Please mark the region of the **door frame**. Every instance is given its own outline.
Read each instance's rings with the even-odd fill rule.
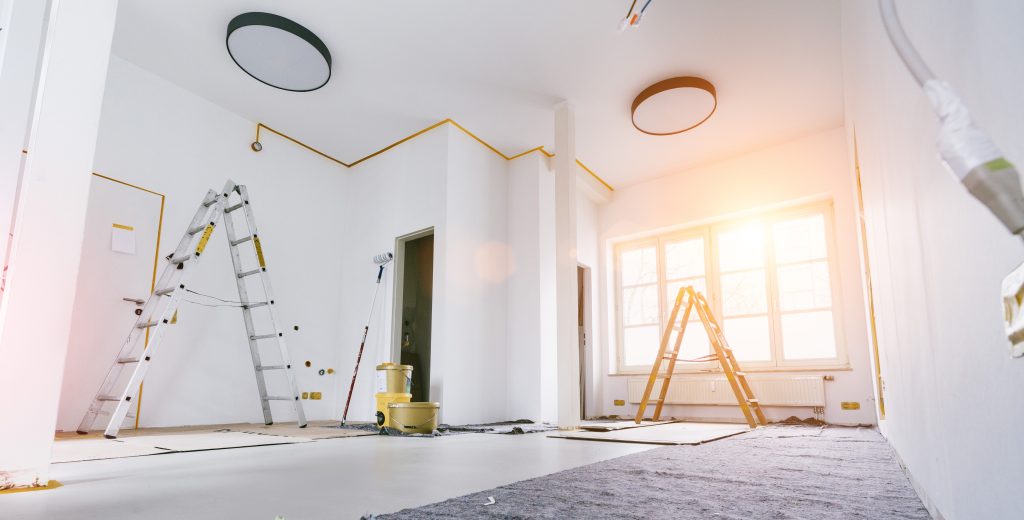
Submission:
[[[405,246],[408,242],[428,236],[435,236],[435,246],[436,244],[435,228],[433,226],[400,236],[395,239],[394,254],[394,274],[392,314],[392,343],[390,351],[390,361],[400,364],[401,356],[402,314],[404,291]],[[431,304],[433,308],[433,299]]]
[[[577,263],[577,276],[579,281],[579,272],[582,271],[582,286],[578,286],[578,294],[582,293],[581,306],[578,312],[583,316],[583,329],[579,344],[580,382],[580,419],[586,419],[588,399],[592,402],[594,397],[587,389],[595,389],[594,380],[595,372],[593,368],[594,360],[593,317],[592,268],[582,263]]]

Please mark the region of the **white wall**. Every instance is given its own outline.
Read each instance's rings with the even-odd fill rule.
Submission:
[[[342,330],[336,317],[341,313],[342,279],[338,264],[346,248],[334,224],[341,221],[340,197],[346,175],[334,165],[293,146],[268,141],[259,155],[249,150],[254,124],[119,58],[111,59],[95,161],[95,171],[166,195],[161,258],[176,245],[207,189],[220,189],[228,177],[249,188],[275,290],[276,308],[285,328],[293,363],[298,369],[300,391],[324,391],[325,401],[304,401],[308,418],[319,419],[337,416],[333,399],[344,369],[329,377],[316,375],[316,370],[332,362]],[[182,304],[178,323],[169,332],[146,378],[142,402],[141,426],[158,426],[262,421],[251,360],[239,311],[233,308],[211,308]],[[190,285],[193,289],[229,299],[238,299],[223,231],[217,230]],[[78,425],[82,411],[62,408],[57,428],[68,430]],[[273,409],[277,420],[295,420],[289,405],[276,402]],[[300,366],[307,359],[313,361],[313,369]],[[96,388],[82,388],[82,393],[93,394]],[[122,334],[112,330],[112,339],[119,340]]]
[[[612,400],[627,399],[627,376],[614,374],[615,331],[613,266],[611,250],[615,240],[671,227],[684,227],[753,210],[766,209],[811,200],[831,199],[834,203],[840,288],[834,298],[841,310],[838,316],[851,370],[812,372],[834,376],[835,380],[826,383],[826,421],[839,424],[875,423],[874,405],[863,304],[852,179],[846,154],[845,130],[839,128],[685,172],[617,190],[612,201],[600,210],[601,270],[601,328],[606,334],[602,341],[600,403],[599,414],[634,415],[637,406],[615,407]],[[664,415],[679,417],[742,419],[738,407],[673,406],[666,406]],[[810,417],[811,409],[766,407],[768,419],[777,420],[793,415]],[[861,410],[841,410],[840,401],[861,402]]]
[[[1024,248],[980,205],[938,161],[935,144],[937,125],[927,102],[890,47],[873,2],[843,2],[843,25],[848,129],[858,137],[876,306],[887,414],[880,427],[904,463],[923,498],[936,517],[949,519],[1018,518],[1024,509],[1020,485],[1024,478],[1024,449],[1018,439],[1024,426],[1024,409],[1018,400],[1024,393],[1024,359],[1010,360],[1008,342],[1003,335],[999,296],[1001,279],[1024,259]],[[897,3],[908,33],[935,72],[957,88],[980,125],[989,132],[1011,161],[1024,165],[1024,106],[1019,93],[1024,77],[1019,21],[1024,18],[1024,4],[1017,1],[901,0]]]

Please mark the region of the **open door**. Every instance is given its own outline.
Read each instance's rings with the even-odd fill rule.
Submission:
[[[580,265],[577,268],[578,296],[578,306],[579,356],[580,368],[579,372],[580,380],[580,409],[581,419],[586,419],[587,388],[593,376],[591,369],[593,360],[592,356],[590,326],[589,318],[590,314],[590,284],[590,268]]]
[[[431,325],[432,321],[434,241],[433,229],[398,238],[396,246],[396,272],[397,276],[395,306],[395,336],[398,361],[402,364],[413,366],[412,379],[412,402],[430,402]]]

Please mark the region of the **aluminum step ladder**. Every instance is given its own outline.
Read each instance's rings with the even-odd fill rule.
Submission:
[[[196,212],[179,244],[171,255],[152,293],[141,309],[135,322],[77,430],[81,434],[88,433],[100,415],[109,418],[105,432],[107,438],[114,439],[136,400],[142,382],[162,339],[187,289],[187,283],[218,223],[222,220],[227,233],[243,317],[253,362],[265,423],[273,424],[270,401],[291,401],[294,405],[299,426],[306,427],[306,421],[284,339],[274,312],[274,301],[265,261],[246,188],[228,181],[221,193],[209,190]],[[272,396],[267,393],[266,375],[267,371],[280,372],[285,376],[290,396]],[[259,267],[247,271],[243,266],[240,245],[251,242]],[[264,299],[256,301],[251,299],[247,280],[256,275],[261,282]],[[234,217],[230,214],[241,209],[249,233],[240,238],[236,235]],[[269,345],[277,346],[279,364],[262,365],[263,349]],[[254,323],[257,317],[252,309],[265,308],[260,317],[268,323],[266,332],[257,333]],[[232,204],[233,198],[240,200]]]
[[[652,420],[658,421],[666,399],[668,390],[677,362],[686,362],[699,363],[718,361],[727,379],[748,424],[751,428],[769,424],[759,402],[755,397],[744,373],[727,342],[723,332],[715,318],[705,297],[690,285],[679,289],[666,327],[662,337],[658,354],[654,362],[635,420],[638,425],[642,422],[647,405],[652,402],[656,404]],[[679,356],[686,327],[692,312],[696,312],[702,323],[709,338],[714,353],[694,359],[680,359]],[[650,399],[657,379],[662,379],[659,397],[654,400]],[[678,332],[670,352],[668,346],[673,330]],[[686,300],[680,326],[676,326],[680,309]],[[667,361],[666,372],[662,377],[660,373],[662,361]]]

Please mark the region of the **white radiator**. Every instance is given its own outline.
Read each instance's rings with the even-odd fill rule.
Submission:
[[[757,376],[749,375],[747,379],[755,396],[763,406],[818,407],[825,407],[824,377],[820,375],[796,376]],[[724,376],[696,376],[681,374],[675,374],[672,380],[666,398],[666,404],[703,405],[737,405],[736,399],[728,382]],[[649,377],[630,377],[628,381],[628,395],[630,403],[640,403]],[[651,399],[657,399],[660,391],[662,379],[655,384]]]

